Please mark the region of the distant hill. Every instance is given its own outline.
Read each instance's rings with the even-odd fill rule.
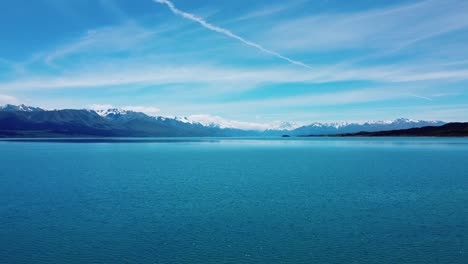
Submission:
[[[338,136],[365,136],[376,137],[389,136],[402,137],[406,136],[411,137],[423,136],[438,137],[468,137],[468,122],[465,123],[448,123],[444,125],[440,126],[430,126],[419,128],[415,128],[399,130],[384,131],[374,132],[360,132],[358,133],[342,134]]]

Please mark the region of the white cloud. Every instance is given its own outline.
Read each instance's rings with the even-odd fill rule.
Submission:
[[[120,108],[127,111],[142,112],[150,116],[157,116],[157,115],[160,111],[160,109],[155,107],[147,106],[124,106]]]
[[[192,115],[187,117],[189,121],[202,124],[206,126],[218,126],[221,128],[236,128],[248,130],[264,130],[270,128],[269,124],[246,122],[225,119],[219,116],[208,115],[204,114],[197,115]]]
[[[445,80],[454,81],[468,80],[468,69],[457,69],[435,68],[428,66],[415,68],[408,65],[403,66],[397,65],[382,67],[356,68],[325,67],[318,71],[311,72],[307,70],[275,67],[264,68],[228,68],[219,66],[201,65],[158,65],[152,66],[125,64],[129,67],[118,67],[124,62],[106,68],[96,64],[93,68],[70,70],[65,74],[30,76],[26,78],[0,82],[0,90],[4,91],[11,90],[49,89],[82,88],[128,85],[158,85],[187,83],[198,84],[207,84],[230,87],[235,90],[245,86],[253,88],[262,84],[295,83],[323,83],[341,81],[350,81],[361,80],[385,83],[401,83]]]
[[[157,115],[160,111],[160,109],[156,107],[148,106],[142,106],[128,105],[120,107],[110,104],[92,104],[87,107],[88,109],[97,110],[98,110],[119,109],[128,111],[141,112],[146,114],[150,116],[157,116]]]
[[[301,123],[290,123],[286,122],[276,121],[269,123],[251,122],[247,122],[235,120],[231,120],[218,116],[214,115],[202,114],[196,115],[191,115],[187,117],[188,121],[202,124],[206,126],[216,126],[222,128],[234,128],[246,130],[257,130],[261,131],[269,129],[285,129],[289,130],[294,129],[304,124]]]
[[[17,98],[13,96],[2,94],[0,94],[0,105],[11,104],[19,104],[20,100]]]
[[[93,110],[105,110],[117,108],[113,105],[109,104],[92,104],[87,107],[87,108]]]
[[[283,21],[265,33],[263,39],[277,49],[286,50],[320,50],[361,48],[377,48],[385,50],[392,49],[400,49],[411,44],[468,26],[468,2],[464,1],[446,0],[442,1],[436,0],[429,0],[395,7],[348,14],[335,13],[310,16]],[[288,36],[279,38],[278,36]]]

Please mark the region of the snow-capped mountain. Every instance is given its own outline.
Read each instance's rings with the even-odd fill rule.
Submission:
[[[201,114],[196,115],[192,115],[187,117],[175,117],[173,118],[181,122],[200,125],[207,127],[223,129],[234,129],[262,131],[269,128],[270,124],[259,123],[239,121],[235,120],[226,119],[222,117],[218,116],[209,115]]]
[[[112,108],[114,109],[98,110],[94,110],[97,114],[103,117],[115,116],[120,115],[124,115],[128,113],[128,111],[116,108]]]
[[[171,118],[149,116],[144,113],[118,109],[102,110],[97,111],[88,109],[40,110],[36,108],[23,106],[5,106],[0,109],[0,137],[54,137],[73,136],[124,137],[205,137],[252,136],[251,131],[246,131],[238,129],[224,129],[216,127],[209,127],[199,124],[195,124],[184,122]]]
[[[351,133],[384,131],[444,125],[443,121],[429,121],[400,118],[392,121],[371,121],[360,123],[337,122],[333,123],[312,123],[305,125],[293,122],[283,122],[261,123],[239,121],[226,119],[218,116],[202,115],[195,115],[187,117],[172,117],[150,116],[145,113],[115,108],[104,110],[75,110],[71,109],[61,110],[45,110],[40,108],[23,105],[5,105],[0,108],[0,130],[11,131],[21,131],[25,130],[38,131],[54,131],[54,133],[65,133],[73,135],[148,136],[270,136],[289,135],[294,136],[317,135],[331,135]]]
[[[178,122],[189,124],[199,125],[211,128],[228,129],[237,129],[249,131],[263,131],[263,135],[268,136],[276,136],[286,134],[298,136],[305,135],[332,135],[348,133],[385,131],[402,129],[417,128],[427,126],[438,126],[446,124],[444,121],[434,121],[416,120],[404,118],[399,118],[394,120],[378,121],[370,121],[358,123],[356,122],[338,122],[324,123],[316,122],[308,124],[293,122],[284,122],[260,123],[239,121],[226,119],[219,116],[205,115],[194,115],[186,117],[150,117],[162,120]],[[97,110],[96,113],[109,119],[131,119],[149,117],[142,113],[113,108],[106,110]]]
[[[303,124],[295,122],[281,122],[277,121],[270,123],[249,122],[234,120],[226,119],[222,117],[218,116],[208,115],[198,115],[193,115],[186,117],[172,117],[181,122],[201,125],[209,127],[218,128],[226,128],[233,129],[252,130],[257,131],[274,130],[293,130],[303,125]]]
[[[173,117],[177,120],[184,123],[199,124],[207,127],[228,128],[259,131],[264,131],[262,135],[269,136],[276,136],[285,134],[294,135],[332,135],[346,133],[354,133],[363,131],[367,132],[384,131],[401,129],[416,128],[426,126],[439,126],[446,123],[442,121],[430,121],[401,118],[393,120],[383,121],[370,121],[358,123],[348,122],[342,122],[322,123],[316,122],[307,124],[295,122],[281,122],[263,123],[247,122],[225,119],[219,116],[203,115],[194,115],[187,117]]]
[[[337,122],[333,123],[312,123],[312,124],[300,127],[290,132],[290,134],[295,135],[333,135],[346,133],[369,132],[383,131],[416,128],[427,126],[440,126],[446,124],[445,122],[441,121],[435,121],[415,120],[403,118],[399,118],[391,121],[371,121],[360,123]]]
[[[27,106],[23,104],[19,105],[15,105],[7,104],[8,105],[0,106],[0,111],[15,111],[30,112],[41,111],[45,111],[44,109],[37,107],[35,107]]]
[[[274,123],[272,127],[274,128],[271,128],[275,130],[279,130],[290,131],[296,129],[304,125],[305,124],[303,124],[296,122],[280,122],[278,123]]]
[[[151,117],[145,114],[140,112],[135,112],[130,110],[126,110],[115,108],[111,108],[113,109],[101,110],[94,110],[97,114],[109,120],[116,121],[126,121],[138,119],[144,120],[154,119],[154,117]]]

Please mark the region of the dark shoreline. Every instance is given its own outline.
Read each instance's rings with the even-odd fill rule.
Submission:
[[[468,137],[468,122],[461,123],[457,123],[448,123],[444,125],[440,126],[430,126],[418,128],[405,129],[399,130],[382,131],[372,132],[365,132],[351,133],[332,135],[325,135],[331,137]],[[305,137],[319,137],[322,135],[307,135]]]

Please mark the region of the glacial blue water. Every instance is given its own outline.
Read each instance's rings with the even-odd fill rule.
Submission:
[[[317,138],[264,140],[260,139],[191,139],[70,140],[40,140],[0,141],[0,264],[82,263],[468,263],[468,139],[412,138]]]

